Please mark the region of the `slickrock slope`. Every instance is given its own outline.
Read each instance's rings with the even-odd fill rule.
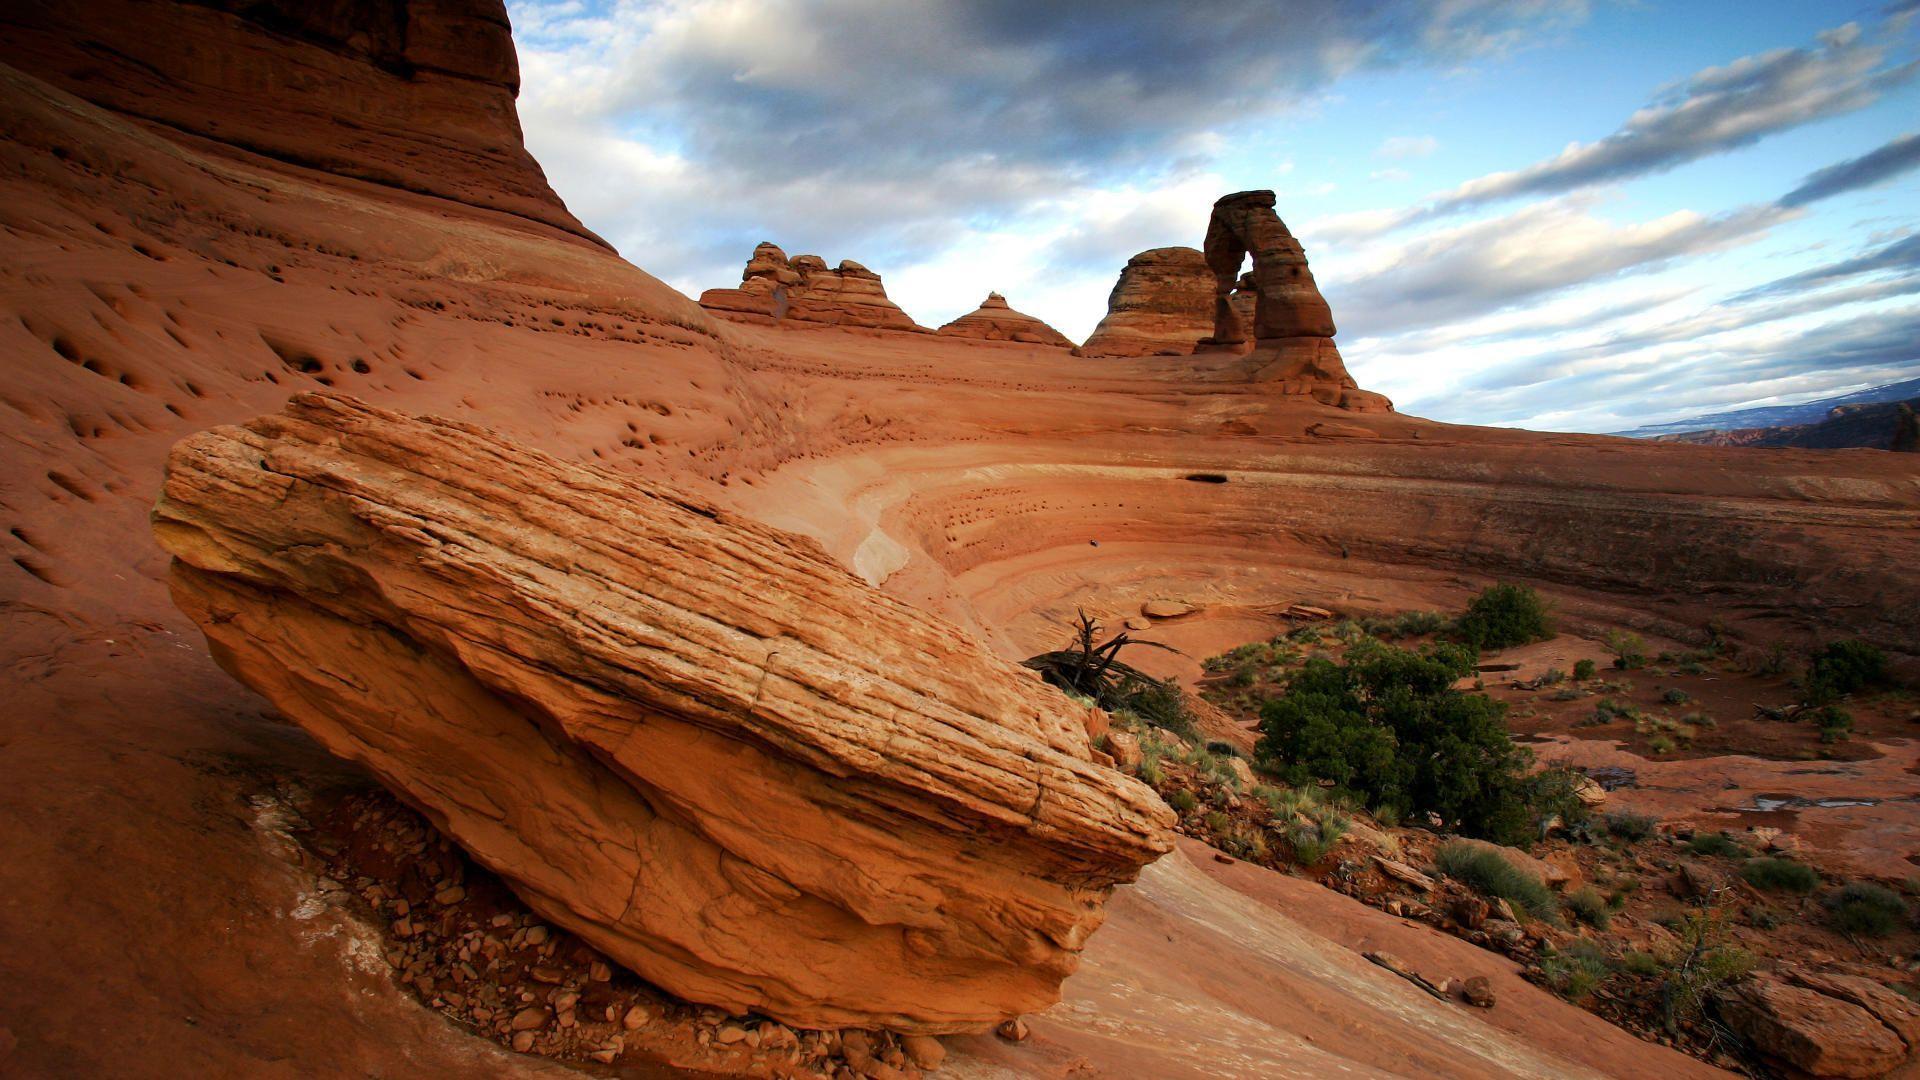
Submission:
[[[520,84],[517,62],[503,0],[211,0],[175,4],[133,0],[22,0],[0,9],[0,61],[21,65],[79,97],[244,151],[525,217],[600,242],[566,209],[523,144],[514,101]]]
[[[929,333],[888,298],[879,275],[851,259],[830,270],[819,256],[810,255],[788,257],[778,246],[764,241],[757,246],[743,273],[742,285],[735,289],[707,289],[700,298],[701,306],[730,319],[753,323],[797,323]]]
[[[990,293],[977,309],[940,327],[938,333],[944,336],[967,339],[1016,342],[1072,349],[1072,341],[1038,318],[1011,309],[1004,297],[997,293]]]
[[[1075,354],[1088,357],[1128,357],[1189,354],[1200,339],[1209,335],[1214,325],[1214,278],[1203,254],[1194,247],[1167,247],[1144,251],[1129,259],[1109,297],[1107,313]]]
[[[174,557],[174,598],[201,625],[220,663],[343,756],[365,763],[548,916],[654,982],[689,999],[814,1027],[852,1025],[939,1033],[975,1029],[1052,1004],[1112,887],[1170,848],[1172,814],[1147,787],[1092,761],[1088,731],[1071,702],[960,632],[861,583],[810,543],[660,487],[528,451],[463,424],[408,419],[343,398],[307,394],[280,415],[186,439],[173,452],[153,528]]]

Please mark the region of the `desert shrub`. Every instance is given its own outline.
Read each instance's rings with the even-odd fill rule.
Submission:
[[[1811,660],[1805,682],[1807,700],[1816,705],[1828,703],[1855,692],[1884,682],[1887,677],[1887,660],[1884,652],[1875,646],[1859,640],[1843,640],[1829,643]]]
[[[1626,670],[1644,667],[1647,663],[1644,640],[1638,635],[1630,632],[1616,630],[1607,632],[1604,639],[1604,645],[1608,652],[1614,656],[1613,666],[1618,669]]]
[[[1515,866],[1497,852],[1477,845],[1454,841],[1442,845],[1435,853],[1435,866],[1442,873],[1486,896],[1504,899],[1516,909],[1555,925],[1560,925],[1559,906],[1551,890],[1536,877]]]
[[[1572,677],[1579,682],[1593,678],[1597,671],[1597,665],[1590,659],[1581,659],[1575,663]]]
[[[1568,829],[1577,829],[1588,824],[1592,816],[1591,808],[1578,796],[1585,785],[1585,776],[1577,770],[1560,766],[1540,770],[1527,778],[1523,797],[1535,818],[1544,826],[1556,817]]]
[[[1178,812],[1184,815],[1194,812],[1198,805],[1198,799],[1189,789],[1178,789],[1168,799],[1169,805]]]
[[[1621,957],[1621,970],[1631,975],[1642,977],[1650,977],[1658,974],[1663,969],[1660,959],[1653,953],[1637,949],[1628,951]]]
[[[1569,688],[1565,688],[1555,692],[1549,696],[1549,700],[1560,702],[1576,700],[1583,696],[1581,692],[1577,690]]]
[[[1849,711],[1836,704],[1827,704],[1814,711],[1813,716],[1820,732],[1821,742],[1832,743],[1846,740],[1853,726],[1853,717]]]
[[[1694,855],[1710,857],[1745,857],[1748,853],[1746,849],[1723,833],[1701,833],[1695,835],[1688,841],[1687,850]]]
[[[1663,692],[1661,699],[1663,703],[1671,705],[1680,705],[1691,701],[1691,696],[1684,690],[1676,687],[1669,688]]]
[[[1748,905],[1743,911],[1750,924],[1759,929],[1766,930],[1776,929],[1781,923],[1780,915],[1773,909],[1762,905]]]
[[[1539,676],[1537,681],[1539,686],[1554,686],[1566,681],[1568,677],[1566,673],[1556,668],[1550,668]]]
[[[1287,640],[1301,644],[1315,644],[1320,642],[1322,636],[1319,628],[1310,625],[1297,628],[1289,632],[1286,636]]]
[[[1690,712],[1681,718],[1682,724],[1700,728],[1711,729],[1717,728],[1717,720],[1710,715],[1700,712]]]
[[[1708,668],[1699,660],[1689,659],[1682,662],[1676,669],[1684,674],[1698,676],[1707,674]]]
[[[1210,740],[1205,744],[1208,752],[1217,757],[1242,757],[1240,750],[1232,743],[1220,740]]]
[[[1650,740],[1648,745],[1651,752],[1657,755],[1661,755],[1672,752],[1676,748],[1677,744],[1674,738],[1665,734],[1660,734],[1655,736]]]
[[[1129,710],[1151,725],[1168,730],[1190,741],[1198,738],[1198,731],[1185,696],[1174,679],[1158,680],[1146,678],[1130,678],[1122,682],[1108,707]]]
[[[1454,623],[1454,629],[1461,639],[1481,650],[1495,650],[1547,639],[1552,636],[1545,603],[1532,588],[1508,583],[1499,583],[1484,590],[1470,602],[1467,609]]]
[[[1628,812],[1617,812],[1606,815],[1605,826],[1609,834],[1627,843],[1635,843],[1646,840],[1653,834],[1655,821],[1652,817]]]
[[[1789,666],[1789,659],[1787,651],[1783,645],[1777,642],[1771,645],[1765,655],[1751,659],[1751,669],[1754,674],[1764,676],[1777,676],[1785,674]]]
[[[1679,937],[1678,945],[1660,958],[1664,974],[1662,993],[1664,1019],[1669,1032],[1693,1024],[1702,1015],[1705,1002],[1722,987],[1746,976],[1754,968],[1755,958],[1744,949],[1725,944],[1724,914],[1719,909],[1704,909],[1686,915],[1673,923],[1672,928]]]
[[[1401,824],[1402,818],[1398,809],[1391,805],[1383,803],[1370,809],[1369,812],[1376,822],[1384,828],[1395,828]]]
[[[1273,816],[1281,822],[1286,822],[1320,804],[1318,789],[1310,787],[1277,787],[1262,785],[1256,787],[1252,794],[1266,802]]]
[[[1823,900],[1836,927],[1846,933],[1859,936],[1883,937],[1891,933],[1907,920],[1908,911],[1905,903],[1897,893],[1880,885],[1866,882],[1852,882],[1830,892]]]
[[[1607,929],[1613,909],[1607,898],[1589,885],[1565,895],[1565,905],[1576,917],[1597,929]]]
[[[1210,811],[1205,815],[1203,820],[1210,832],[1219,835],[1229,833],[1233,821],[1224,812],[1217,811]]]
[[[1571,943],[1566,949],[1553,951],[1541,958],[1541,968],[1549,986],[1564,998],[1573,1002],[1583,1002],[1612,972],[1605,953],[1594,943],[1582,940]]]
[[[1811,892],[1819,883],[1819,876],[1812,868],[1793,860],[1769,857],[1748,859],[1740,869],[1741,877],[1754,887],[1768,890],[1801,893]]]
[[[1403,815],[1434,813],[1445,828],[1501,840],[1525,841],[1533,820],[1528,803],[1530,753],[1514,744],[1504,724],[1505,706],[1483,695],[1453,690],[1453,683],[1472,670],[1477,660],[1472,650],[1450,644],[1430,646],[1419,653],[1371,641],[1354,649],[1343,664],[1313,658],[1289,678],[1283,695],[1263,705],[1258,755],[1264,764],[1296,786],[1325,780],[1370,806],[1389,805]]]
[[[1142,782],[1155,787],[1164,782],[1165,778],[1164,772],[1160,766],[1160,758],[1157,753],[1150,756],[1143,754],[1142,762],[1137,772],[1138,777]]]

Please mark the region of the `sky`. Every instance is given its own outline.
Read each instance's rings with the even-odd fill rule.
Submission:
[[[1127,258],[1152,246],[1200,245],[1213,199],[1238,189],[1272,188],[1333,309],[1350,371],[1405,412],[1450,421],[1604,433],[1752,404],[1790,404],[1920,375],[1920,0],[1849,2],[1602,0],[1294,0],[1282,3],[1132,0],[507,0],[523,70],[519,107],[527,144],[573,212],[633,262],[689,295],[736,283],[756,242],[870,266],[914,319],[933,327],[972,310],[990,290],[1078,341],[1090,333]]]

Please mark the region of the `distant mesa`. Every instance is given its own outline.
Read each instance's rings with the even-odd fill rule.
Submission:
[[[763,242],[756,247],[744,271],[740,287],[707,289],[698,301],[707,310],[735,321],[764,324],[797,323],[929,333],[933,332],[915,322],[887,297],[880,275],[852,260],[844,260],[835,268],[829,268],[821,257],[812,254],[789,257],[775,243]]]
[[[1072,341],[1040,319],[1012,309],[1001,294],[992,291],[976,310],[939,327],[938,334],[951,337],[1036,344],[1069,349],[1074,346]]]
[[[1084,344],[1077,351],[1077,356],[1111,358],[1190,354],[1196,342],[1213,329],[1215,291],[1213,275],[1202,252],[1191,247],[1162,247],[1141,252],[1128,261],[1109,297],[1107,313]]]

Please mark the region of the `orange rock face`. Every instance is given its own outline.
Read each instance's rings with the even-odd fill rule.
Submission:
[[[750,259],[738,289],[707,289],[700,298],[702,307],[733,320],[763,324],[789,322],[927,333],[927,328],[920,326],[888,298],[879,275],[853,260],[843,260],[838,267],[829,269],[820,257],[808,254],[789,258],[777,245],[762,241]]]
[[[940,327],[938,333],[950,337],[1026,343],[1072,349],[1072,341],[1038,318],[1011,309],[1004,297],[997,293],[990,293],[976,310]]]
[[[293,0],[207,0],[190,4],[100,0],[87,4],[31,1],[0,11],[0,60],[23,67],[86,100],[273,158],[524,217],[600,242],[568,212],[523,144],[514,102],[520,85],[517,61],[503,0],[340,0],[322,5]]]
[[[153,531],[172,556],[175,601],[201,626],[219,663],[342,756],[362,762],[513,885],[530,905],[652,981],[692,1000],[811,1026],[878,1026],[929,1033],[977,1029],[1052,1004],[1113,888],[1170,847],[1171,814],[1145,786],[1094,763],[1081,709],[961,632],[858,581],[812,543],[672,491],[521,448],[463,423],[403,418],[338,396],[304,395],[279,415],[190,437],[173,450]]]
[[[1195,248],[1165,247],[1142,252],[1129,259],[1109,297],[1107,313],[1076,354],[1088,357],[1132,357],[1158,355],[1187,355],[1213,327],[1214,279],[1203,254]]]

